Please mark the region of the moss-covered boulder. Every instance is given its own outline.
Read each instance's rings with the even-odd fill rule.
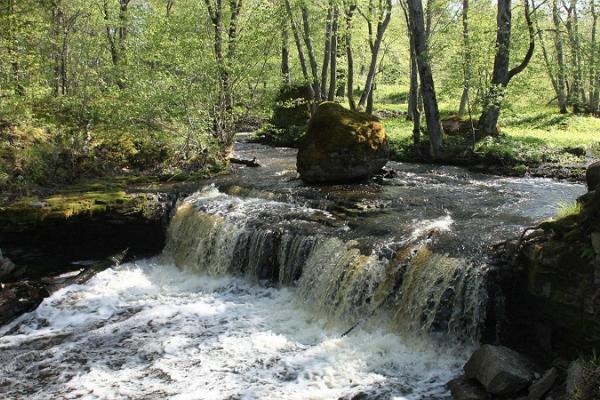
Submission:
[[[368,178],[381,169],[387,162],[389,158],[389,150],[388,139],[382,123],[375,117],[365,113],[360,113],[351,111],[334,102],[324,102],[318,108],[310,120],[307,133],[300,145],[297,160],[297,168],[303,180],[313,183],[362,180]]]

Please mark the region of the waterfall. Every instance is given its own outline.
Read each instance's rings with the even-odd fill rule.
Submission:
[[[394,244],[391,256],[378,245],[375,237],[369,247],[349,235],[347,227],[333,223],[333,217],[324,211],[276,201],[232,196],[210,187],[184,200],[179,206],[169,226],[164,255],[180,267],[215,276],[224,275],[242,276],[255,282],[296,287],[296,298],[325,318],[348,325],[371,322],[384,323],[396,332],[415,335],[425,335],[451,341],[478,341],[481,326],[485,319],[486,300],[485,289],[485,269],[467,260],[436,253],[429,248],[428,232],[433,230],[447,231],[452,221],[449,216],[417,225],[399,242]]]

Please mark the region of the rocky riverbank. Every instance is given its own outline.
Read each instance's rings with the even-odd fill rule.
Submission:
[[[579,198],[577,212],[557,220],[544,222],[525,231],[520,239],[507,242],[500,247],[496,268],[498,287],[495,318],[495,337],[487,337],[488,341],[500,343],[518,351],[501,346],[484,345],[475,352],[464,368],[465,374],[448,384],[455,400],[518,399],[592,400],[600,398],[600,363],[595,355],[600,349],[600,163],[594,163],[588,169],[586,175],[588,192]]]

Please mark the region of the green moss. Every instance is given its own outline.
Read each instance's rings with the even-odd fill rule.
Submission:
[[[360,153],[367,153],[378,150],[383,143],[387,141],[387,136],[382,123],[375,117],[365,113],[359,113],[351,111],[334,102],[323,102],[310,120],[308,135],[327,135],[327,140],[322,140],[318,142],[325,147],[320,149],[315,156],[317,156],[335,151],[339,148],[347,148]]]
[[[153,210],[144,194],[128,194],[121,190],[110,190],[103,191],[68,192],[54,195],[44,198],[30,197],[24,198],[0,208],[0,230],[3,225],[14,230],[14,226],[29,227],[47,220],[62,220],[71,218],[81,215],[88,215],[101,214],[111,211],[127,214],[141,214],[149,217]]]

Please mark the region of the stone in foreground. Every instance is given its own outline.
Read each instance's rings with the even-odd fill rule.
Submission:
[[[514,394],[526,388],[533,378],[533,371],[529,363],[523,356],[508,348],[501,346],[483,345],[474,353],[464,367],[464,370],[467,378],[475,379],[481,383],[485,388],[487,392],[496,395],[501,395]]]
[[[389,144],[383,125],[376,117],[363,113],[359,113],[348,110],[336,103],[330,102],[324,102],[318,108],[309,122],[308,132],[300,145],[297,160],[297,168],[303,180],[310,183],[337,182],[343,182],[367,179],[380,170],[387,162],[389,158]]]
[[[465,376],[461,376],[449,382],[447,386],[449,389],[454,400],[486,400],[488,396],[485,390],[480,383],[475,380],[466,378]]]

